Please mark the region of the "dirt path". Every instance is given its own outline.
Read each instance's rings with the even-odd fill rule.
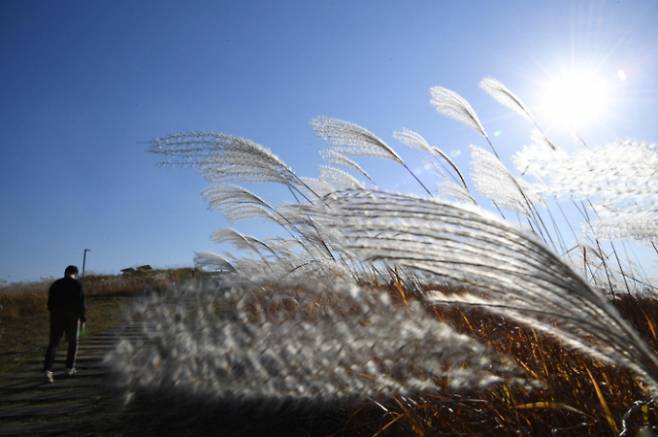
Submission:
[[[109,435],[121,433],[116,427],[120,406],[112,392],[109,382],[109,370],[103,362],[104,355],[113,348],[120,336],[139,336],[137,330],[130,328],[115,329],[80,339],[77,363],[79,373],[72,377],[66,377],[63,372],[66,350],[66,343],[62,342],[59,347],[55,368],[55,383],[46,382],[42,369],[42,359],[32,359],[19,371],[0,376],[0,436],[17,435]]]

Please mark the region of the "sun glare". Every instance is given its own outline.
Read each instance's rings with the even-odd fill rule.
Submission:
[[[611,98],[609,85],[605,79],[593,71],[572,69],[564,71],[548,80],[542,87],[541,111],[549,123],[558,126],[572,130],[584,127],[599,120],[604,115]]]

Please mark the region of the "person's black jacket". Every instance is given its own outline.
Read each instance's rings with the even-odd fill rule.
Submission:
[[[85,306],[83,289],[81,283],[77,280],[70,277],[65,277],[55,281],[51,286],[49,290],[48,305],[48,310],[52,312],[62,312],[76,314],[82,322],[86,322],[85,313]]]

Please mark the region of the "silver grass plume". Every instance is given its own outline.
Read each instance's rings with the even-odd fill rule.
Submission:
[[[370,131],[354,123],[334,118],[324,117],[316,117],[311,122],[311,126],[317,135],[322,138],[333,146],[334,150],[346,155],[375,157],[393,160],[405,168],[406,171],[414,178],[429,196],[433,195],[401,158],[394,149]]]
[[[498,155],[492,143],[472,106],[461,96],[455,92],[443,87],[438,86],[430,88],[431,100],[432,104],[438,112],[446,116],[462,123],[478,132],[488,143],[493,153],[498,157]]]
[[[267,271],[267,281],[273,284],[284,282],[288,283],[295,280],[319,282],[324,281],[330,276],[336,279],[354,281],[359,277],[350,269],[346,263],[327,258],[321,254],[317,258],[309,255],[293,253],[284,254],[277,251],[278,255],[276,259],[269,260],[264,268],[262,261],[245,258],[234,259],[233,265],[241,277],[248,278],[262,277],[265,270]],[[272,243],[268,239],[268,245]]]
[[[268,239],[264,241],[271,250],[277,254],[276,258],[268,261],[268,280],[276,281],[281,280],[290,280],[297,277],[307,280],[326,280],[328,275],[353,281],[357,278],[346,264],[327,257],[326,253],[311,245],[309,241],[313,239],[305,236],[303,242],[301,239],[287,240],[278,238]],[[243,263],[244,259],[238,259],[232,264],[240,268],[240,274],[244,277],[262,276],[262,266],[250,263],[253,260],[246,260],[249,265],[246,269]]]
[[[638,141],[626,140],[572,153],[561,151],[549,151],[536,143],[526,146],[513,157],[516,166],[540,181],[535,187],[538,191],[558,196],[566,196],[590,200],[595,208],[605,213],[601,223],[592,222],[593,233],[602,237],[631,237],[646,241],[652,239],[655,231],[653,224],[658,220],[658,150],[655,145]],[[609,232],[619,225],[619,231]],[[628,218],[628,226],[623,225]]]
[[[406,128],[402,128],[402,129],[395,131],[393,135],[395,139],[411,147],[425,152],[431,155],[435,154],[433,148],[422,135],[416,132]]]
[[[264,242],[252,236],[245,235],[234,229],[224,228],[214,232],[211,238],[215,242],[220,243],[229,242],[237,248],[239,249],[252,251],[261,257],[263,261],[267,262],[266,258],[261,251],[263,249],[271,254],[276,256],[277,254],[271,247]]]
[[[468,191],[468,187],[466,183],[463,175],[457,166],[447,154],[437,147],[430,145],[424,137],[418,133],[409,129],[404,128],[394,132],[394,138],[403,143],[409,146],[428,153],[436,158],[440,158],[446,162],[447,162],[454,172],[458,177],[464,188]]]
[[[658,150],[655,145],[639,141],[626,140],[568,154],[562,151],[548,151],[535,144],[527,145],[513,156],[516,167],[520,169],[526,169],[527,174],[538,177],[544,182],[543,189],[548,192],[556,194],[570,194],[583,198],[593,196],[608,202],[625,202],[631,200],[645,200],[654,205],[658,198]]]
[[[445,180],[440,183],[438,188],[438,192],[440,196],[444,196],[455,201],[460,202],[468,203],[472,204],[477,205],[476,201],[466,189],[461,185],[449,180]]]
[[[302,176],[301,178],[305,185],[312,189],[314,193],[317,193],[320,197],[324,197],[325,195],[335,191],[335,187],[325,180],[307,177]]]
[[[598,207],[599,212],[598,219],[592,222],[590,226],[585,226],[584,231],[593,237],[603,240],[610,240],[627,239],[640,241],[649,244],[653,241],[658,241],[658,211],[654,209],[650,209],[638,211]]]
[[[196,252],[194,259],[194,265],[202,270],[221,271],[235,272],[236,270],[230,261],[229,261],[224,257],[218,254],[211,252]]]
[[[300,239],[289,240],[278,238],[262,240],[276,257],[268,262],[268,279],[273,280],[284,279],[303,275],[307,279],[321,275],[324,280],[329,273],[339,277],[351,279],[353,277],[352,273],[345,265],[327,257],[325,253],[314,249],[306,237],[304,241]],[[246,277],[257,275],[261,275],[262,267],[259,267],[252,272],[241,269],[240,273]],[[239,266],[243,262],[240,258],[235,264]]]
[[[497,101],[508,108],[519,114],[531,122],[533,118],[530,112],[523,102],[498,80],[491,78],[483,78],[480,83],[480,87]]]
[[[358,156],[368,156],[389,159],[402,163],[400,156],[386,143],[370,131],[354,123],[334,118],[324,117],[316,117],[311,122],[311,126],[316,134],[332,145],[337,152],[347,155]]]
[[[283,260],[288,259],[294,257],[296,252],[297,251],[304,248],[304,243],[298,239],[270,238],[263,241],[265,242],[270,249],[279,255]]]
[[[317,254],[318,252],[311,247],[312,243],[308,239],[300,240],[295,237],[300,231],[275,209],[260,197],[245,188],[231,185],[224,186],[214,186],[202,191],[211,208],[219,209],[229,220],[234,221],[250,218],[262,218],[277,224],[287,231],[308,254]],[[256,243],[255,239],[250,240],[236,231],[230,231],[231,235],[230,240],[239,247],[247,244],[243,238],[248,242]],[[258,241],[255,247],[264,244],[269,252],[279,253],[267,242]],[[224,230],[218,234],[213,237],[223,239],[228,237],[223,234]],[[320,194],[322,190],[316,191],[317,187],[310,184],[314,192]],[[301,177],[305,184],[310,183]]]
[[[353,271],[349,269],[345,263],[338,262],[334,260],[326,259],[304,259],[300,258],[296,260],[293,260],[296,264],[293,269],[287,272],[286,277],[294,278],[297,277],[307,279],[313,277],[319,280],[325,280],[329,277],[337,278],[341,280],[349,280],[353,281],[357,279]]]
[[[628,367],[642,377],[654,392],[658,391],[658,361],[641,338],[620,315],[601,291],[590,288],[584,280],[535,238],[473,207],[458,206],[413,196],[366,190],[349,190],[328,195],[322,204],[299,206],[305,213],[313,216],[320,225],[339,234],[333,245],[355,258],[372,263],[383,263],[426,276],[426,282],[435,281],[454,288],[471,290],[468,294],[445,295],[438,291],[428,294],[429,301],[481,306],[550,334],[570,346],[603,361]]]
[[[370,175],[357,163],[351,159],[347,156],[333,149],[324,149],[319,153],[326,162],[345,166],[357,172],[365,177],[370,181],[374,183],[374,182]]]
[[[150,150],[154,153],[164,155],[163,164],[190,164],[199,168],[201,172],[210,182],[219,183],[234,181],[261,182],[273,182],[296,188],[305,186],[298,176],[279,158],[268,149],[248,139],[221,133],[207,132],[190,132],[170,135],[154,139]]]
[[[479,147],[471,145],[471,172],[473,181],[478,191],[484,196],[495,202],[498,206],[522,213],[528,216],[532,215],[530,203],[538,203],[541,199],[534,192],[532,188],[522,180],[516,178],[511,174],[500,160],[490,153]]]
[[[293,228],[299,237],[299,241],[302,242],[308,254],[315,259],[329,259],[334,260],[334,256],[320,232],[316,223],[310,216],[299,216],[299,210],[291,205],[285,204],[276,210],[277,216],[283,217],[283,220]],[[319,180],[317,186],[329,185]],[[330,187],[330,193],[336,190],[332,187]],[[307,179],[309,182],[314,180]]]
[[[273,207],[260,197],[248,190],[242,187],[230,185],[224,185],[220,186],[212,186],[204,190],[202,193],[210,208],[220,210],[225,217],[232,221],[256,217],[269,219],[283,226],[286,223],[281,223],[281,219],[275,216]]]
[[[545,144],[554,150],[556,149],[555,145],[549,140],[539,126],[529,110],[522,101],[522,100],[510,91],[504,84],[497,80],[492,78],[483,78],[480,83],[480,87],[497,101],[508,108],[519,114],[532,123],[543,138]]]
[[[361,287],[331,276],[312,284],[302,280],[284,282],[233,275],[223,282],[222,288],[203,286],[193,287],[151,297],[133,308],[134,323],[144,330],[144,338],[123,338],[105,360],[114,368],[127,399],[140,390],[160,390],[203,397],[207,399],[244,400],[294,401],[371,400],[430,392],[463,390],[486,387],[499,383],[529,385],[519,377],[520,371],[511,361],[468,336],[458,333],[435,317],[417,302],[406,306],[392,302],[386,291]]]
[[[471,105],[461,96],[455,92],[443,87],[435,86],[430,89],[431,97],[431,103],[439,113],[456,120],[470,127],[475,130],[484,137],[487,137],[486,132],[477,115]]]
[[[361,182],[348,173],[340,169],[327,166],[320,166],[320,180],[325,182],[335,188],[331,191],[336,191],[348,188],[359,188],[364,189],[365,187]]]

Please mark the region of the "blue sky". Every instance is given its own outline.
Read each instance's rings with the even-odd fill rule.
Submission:
[[[218,250],[208,237],[214,230],[227,225],[219,213],[208,211],[199,194],[205,182],[191,170],[157,167],[158,157],[147,152],[149,138],[185,130],[216,130],[250,138],[272,149],[301,175],[316,176],[322,142],[313,136],[307,122],[318,114],[353,120],[392,142],[391,131],[403,127],[414,129],[454,156],[459,166],[468,169],[468,144],[485,144],[470,130],[438,115],[429,104],[429,87],[439,84],[458,91],[472,103],[489,131],[499,131],[496,141],[505,160],[527,140],[530,129],[517,117],[495,103],[478,88],[479,79],[490,75],[504,82],[531,105],[538,103],[537,82],[568,63],[593,65],[612,81],[620,68],[629,76],[617,89],[609,117],[581,133],[590,143],[605,142],[625,137],[656,140],[658,104],[658,4],[654,1],[447,2],[431,1],[179,1],[140,1],[0,1],[1,160],[0,169],[0,279],[15,281],[60,275],[67,263],[81,264],[83,248],[89,248],[88,269],[110,273],[127,266],[146,263],[161,267],[191,265],[194,250]],[[418,190],[403,172],[388,162],[362,161],[381,186],[408,191]],[[421,155],[395,145],[414,167],[422,165]],[[258,235],[268,231],[251,221],[240,229]],[[259,193],[279,200],[283,194],[261,186]]]

